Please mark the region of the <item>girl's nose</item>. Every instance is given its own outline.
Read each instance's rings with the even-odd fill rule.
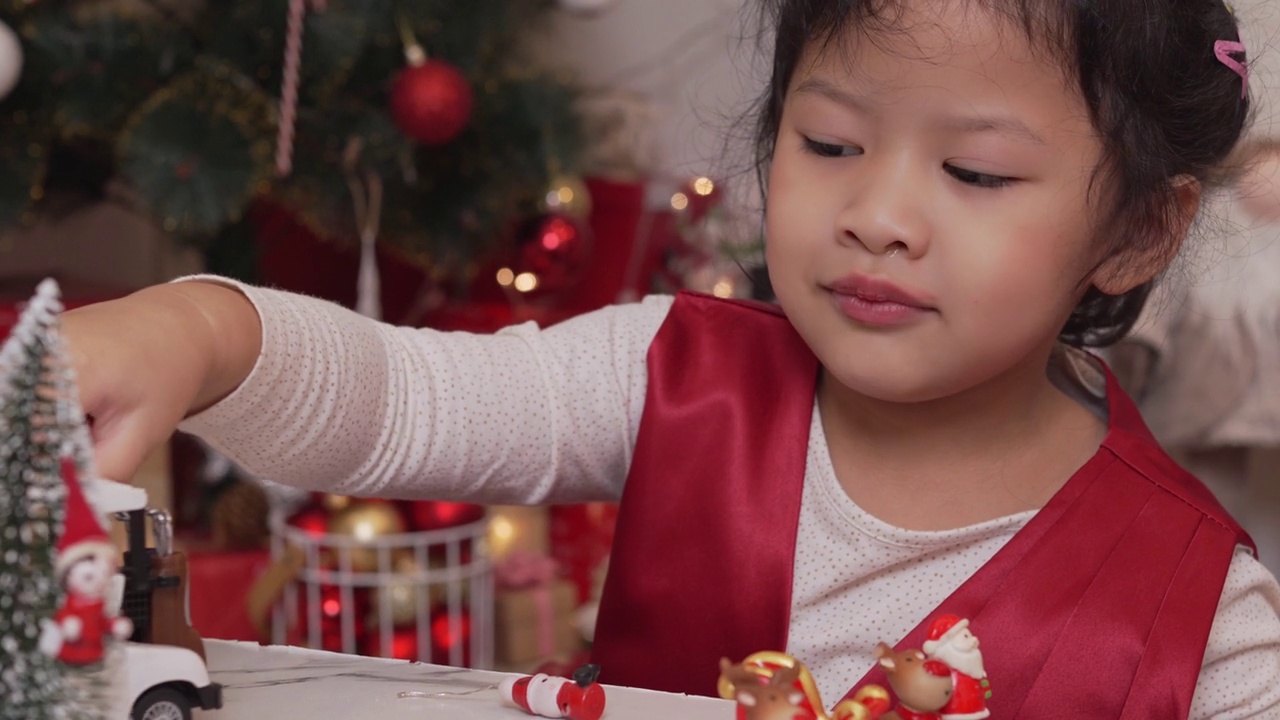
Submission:
[[[848,191],[844,206],[837,218],[838,242],[848,246],[861,246],[875,255],[904,254],[912,259],[927,253],[931,234],[927,211],[928,183],[926,175],[915,168],[908,156],[886,156],[874,159],[869,153],[852,173],[858,173],[846,186]]]

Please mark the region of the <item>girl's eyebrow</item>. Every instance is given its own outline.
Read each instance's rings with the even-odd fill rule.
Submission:
[[[1008,137],[1012,139],[1036,145],[1047,145],[1046,141],[1023,122],[1013,117],[993,115],[952,116],[944,120],[943,127],[948,130],[963,133],[975,133],[994,132]]]
[[[825,79],[811,76],[802,81],[794,90],[794,94],[809,93],[815,94],[859,112],[868,114],[872,112],[870,105],[861,97],[856,95]]]
[[[950,116],[942,122],[942,128],[949,131],[963,133],[976,133],[993,132],[1007,136],[1014,140],[1036,145],[1047,145],[1046,141],[1022,121],[1012,117],[996,115]],[[864,98],[820,77],[808,77],[795,87],[794,94],[809,93],[818,95],[860,113],[871,115],[876,114],[872,105]]]

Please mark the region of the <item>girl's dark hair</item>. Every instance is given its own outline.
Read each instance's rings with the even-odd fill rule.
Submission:
[[[1249,101],[1242,97],[1242,78],[1215,58],[1215,41],[1240,39],[1235,18],[1221,0],[970,0],[974,4],[1019,28],[1073,72],[1104,146],[1106,159],[1095,175],[1093,188],[1112,200],[1103,226],[1110,254],[1149,250],[1174,241],[1181,214],[1174,178],[1190,175],[1208,188],[1219,183],[1218,174],[1248,124]],[[813,43],[839,43],[850,28],[868,35],[893,31],[903,8],[893,0],[761,0],[762,20],[774,33],[771,81],[757,108],[755,163],[762,187],[776,139],[788,87],[805,50]],[[1136,322],[1152,287],[1149,282],[1117,297],[1089,287],[1059,335],[1062,341],[1075,345],[1106,346],[1124,337]]]

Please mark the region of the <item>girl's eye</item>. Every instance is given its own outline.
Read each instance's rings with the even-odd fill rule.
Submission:
[[[1008,186],[1016,182],[1015,178],[986,174],[964,169],[949,164],[944,166],[947,173],[964,184],[982,188],[999,188]]]
[[[858,155],[862,155],[862,149],[855,146],[850,146],[821,142],[808,138],[804,138],[804,146],[807,151],[822,157],[845,157]]]

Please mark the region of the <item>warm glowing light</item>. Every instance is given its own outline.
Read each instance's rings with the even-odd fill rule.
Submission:
[[[698,178],[694,181],[692,186],[695,193],[701,196],[708,196],[715,190],[715,184],[711,179],[704,176]]]
[[[504,267],[498,270],[496,274],[496,279],[499,285],[506,287],[511,285],[514,281],[515,277],[515,273],[509,268]]]
[[[355,538],[361,542],[368,542],[374,539],[377,534],[375,524],[371,522],[358,522],[353,529],[353,534]]]
[[[514,286],[517,291],[522,292],[530,292],[537,288],[538,282],[537,276],[530,272],[523,272],[514,277]]]
[[[671,207],[678,211],[683,211],[689,206],[689,200],[688,196],[681,192],[676,192],[671,199]]]
[[[712,294],[717,297],[722,298],[728,298],[733,296],[734,290],[734,284],[731,280],[725,279],[721,279],[715,283],[712,289]]]
[[[509,546],[516,533],[516,527],[509,518],[503,515],[495,515],[490,522],[489,533],[492,550],[495,555],[502,555]]]

